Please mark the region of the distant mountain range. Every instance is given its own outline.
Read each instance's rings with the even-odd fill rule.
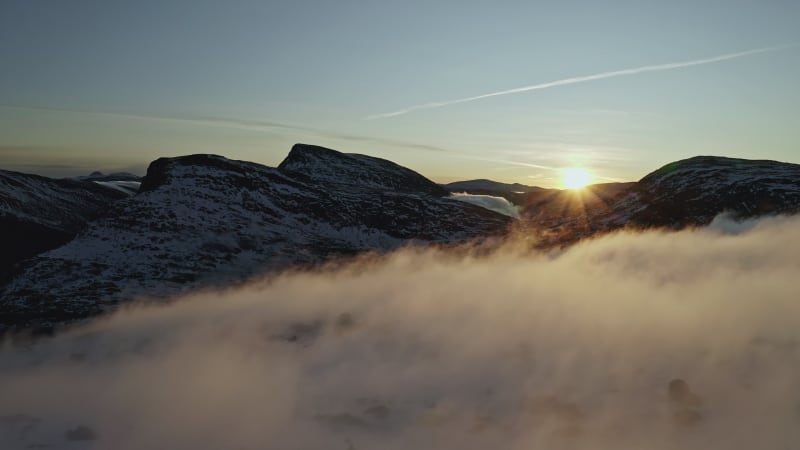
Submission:
[[[75,177],[76,179],[84,181],[107,182],[125,181],[132,182],[140,182],[142,177],[126,172],[116,172],[108,174],[105,174],[99,171],[95,171],[88,175]]]
[[[540,187],[524,185],[519,183],[503,183],[485,179],[472,180],[453,182],[442,186],[452,192],[466,192],[474,194],[484,194],[505,192],[506,193],[521,193],[538,192],[546,189]]]
[[[580,191],[566,191],[480,180],[439,185],[413,171],[386,160],[363,155],[347,154],[316,146],[297,144],[277,168],[207,154],[155,160],[141,180],[131,174],[93,175],[81,180],[55,180],[0,170],[0,231],[5,251],[0,282],[0,331],[27,328],[46,329],[106,312],[133,298],[166,298],[194,288],[232,285],[257,276],[290,268],[309,267],[368,252],[382,252],[408,245],[449,245],[504,236],[510,229],[537,234],[540,248],[565,245],[591,235],[623,228],[665,227],[674,228],[707,224],[723,210],[744,217],[800,211],[800,165],[714,157],[698,157],[672,163],[633,183],[609,183],[590,186]],[[450,197],[450,192],[503,196],[520,207],[521,221]]]

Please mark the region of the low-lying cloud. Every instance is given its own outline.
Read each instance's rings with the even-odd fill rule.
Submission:
[[[707,229],[670,233],[619,234],[585,242],[562,252],[534,255],[517,252],[513,244],[492,255],[456,256],[444,250],[407,249],[381,259],[366,259],[336,271],[291,274],[235,290],[197,294],[165,307],[133,308],[51,339],[28,344],[6,343],[0,356],[0,447],[11,449],[45,444],[51,448],[178,449],[477,449],[498,448],[597,449],[715,449],[794,448],[800,440],[800,305],[797,298],[800,262],[800,218],[773,218],[738,226],[721,219]]]
[[[503,197],[492,196],[488,195],[477,195],[466,193],[452,193],[450,198],[461,201],[473,204],[499,213],[505,215],[519,219],[519,208]]]

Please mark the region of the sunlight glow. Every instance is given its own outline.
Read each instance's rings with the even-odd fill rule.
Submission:
[[[580,168],[567,168],[562,170],[562,180],[563,186],[567,189],[579,189],[584,187],[592,182],[592,176],[586,169]]]

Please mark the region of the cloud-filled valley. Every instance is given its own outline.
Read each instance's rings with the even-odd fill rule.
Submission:
[[[61,448],[385,449],[431,448],[474,449],[498,448],[707,449],[791,448],[800,437],[800,346],[798,290],[800,218],[775,217],[739,224],[721,216],[706,228],[676,232],[617,233],[549,253],[529,254],[513,241],[490,255],[431,249],[404,249],[385,257],[365,257],[344,268],[292,273],[226,291],[196,293],[166,306],[134,306],[51,338],[6,341],[0,352],[0,447],[12,449],[40,445]]]
[[[465,192],[463,193],[452,193],[451,198],[480,206],[487,209],[497,212],[501,214],[519,219],[520,217],[519,207],[513,204],[505,198],[496,196],[471,194]]]

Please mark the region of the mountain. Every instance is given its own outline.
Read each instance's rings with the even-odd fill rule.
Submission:
[[[539,193],[549,191],[549,189],[525,185],[517,183],[503,183],[485,179],[478,179],[476,180],[460,181],[442,185],[446,189],[450,192],[455,193],[467,193],[473,195],[485,195],[504,198],[515,205],[525,205],[528,201],[529,196]]]
[[[115,172],[110,174],[106,174],[96,171],[86,176],[80,176],[75,179],[83,181],[91,181],[104,186],[118,190],[126,194],[131,195],[135,194],[139,189],[141,182],[141,177],[127,172]]]
[[[739,218],[778,214],[790,214],[800,212],[800,165],[773,161],[749,160],[710,156],[700,156],[671,163],[649,174],[635,183],[613,183],[591,186],[579,191],[560,191],[535,194],[524,207],[522,215],[529,227],[543,230],[547,238],[541,241],[541,245],[568,244],[584,237],[625,227],[637,229],[656,227],[674,229],[707,225],[720,213],[727,212]]]
[[[0,291],[0,307],[4,313],[0,326],[47,327],[111,310],[120,303],[134,298],[170,296],[192,288],[229,285],[253,276],[299,266],[309,266],[368,251],[385,251],[411,244],[449,244],[504,234],[514,219],[476,206],[447,198],[449,192],[415,172],[385,160],[362,155],[346,154],[320,147],[297,144],[277,169],[214,155],[196,155],[159,159],[150,164],[137,195],[114,203],[108,214],[97,220],[68,244],[26,261],[24,269]]]
[[[607,212],[610,204],[614,203],[620,197],[625,195],[635,187],[636,183],[601,183],[587,186],[579,190],[547,189],[527,194],[522,205],[523,210],[522,215],[527,221],[534,222],[539,226],[549,228],[561,226],[565,221],[582,220],[589,215]]]
[[[345,154],[319,146],[299,144],[294,146],[287,157],[277,168],[281,171],[305,179],[330,186],[334,186],[341,190],[362,192],[371,191],[417,194],[425,194],[438,197],[448,196],[449,192],[418,173],[387,160],[359,154]]]
[[[36,175],[0,170],[0,246],[3,250],[0,254],[0,282],[10,275],[13,264],[44,251],[57,247],[69,241],[91,220],[101,215],[112,202],[128,197],[128,194],[92,182],[68,179],[52,179]]]
[[[641,206],[630,212],[630,220],[641,226],[667,226],[675,228],[692,225],[706,225],[718,214],[726,210],[741,218],[772,214],[794,213],[800,211],[800,165],[764,160],[751,160],[706,156],[700,156],[669,164],[644,177],[626,197],[628,201],[635,199]]]
[[[76,177],[78,179],[84,181],[108,182],[111,181],[123,181],[140,182],[142,177],[136,175],[128,172],[116,172],[109,174],[105,174],[99,171],[95,171],[88,175]]]
[[[508,193],[524,193],[541,191],[545,188],[525,185],[518,183],[506,183],[498,182],[486,179],[477,179],[471,180],[454,182],[442,185],[444,188],[451,192],[465,192],[473,194],[482,194],[499,193],[503,192]]]
[[[511,184],[482,179],[477,180],[461,181],[442,185],[451,192],[460,192],[478,196],[485,195],[504,198],[521,210],[521,216],[524,220],[524,225],[532,232],[539,232],[544,229],[551,230],[558,230],[575,222],[584,223],[587,211],[605,207],[613,199],[632,188],[636,183],[603,183],[591,185],[577,191],[529,186],[516,183]],[[545,247],[551,246],[550,240],[544,239],[539,242]],[[575,227],[569,227],[570,231],[575,231]],[[580,233],[580,238],[587,233]]]
[[[511,226],[537,236],[536,245],[544,249],[572,244],[580,239],[623,228],[677,228],[706,225],[722,211],[743,217],[800,212],[800,166],[772,161],[759,161],[703,156],[670,163],[634,183],[604,183],[577,190],[538,189],[520,193],[521,221],[449,197],[450,190],[390,161],[363,155],[346,154],[321,147],[297,144],[277,168],[207,154],[159,159],[151,163],[137,193],[131,197],[92,182],[56,180],[2,171],[3,216],[29,221],[17,228],[77,231],[89,223],[71,242],[17,264],[15,275],[0,290],[0,330],[23,327],[51,327],[108,311],[133,298],[163,299],[190,289],[226,286],[289,268],[307,268],[366,252],[391,250],[406,245],[453,244],[504,235]],[[33,239],[16,237],[5,245]]]

